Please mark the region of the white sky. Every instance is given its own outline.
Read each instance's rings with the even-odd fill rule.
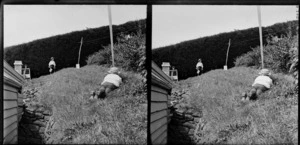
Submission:
[[[108,10],[107,5],[4,5],[4,18],[3,22],[4,36],[4,47],[15,45],[28,42],[35,40],[60,34],[64,34],[70,32],[80,30],[84,30],[88,27],[89,28],[94,28],[109,25],[108,14]],[[112,23],[116,25],[124,23],[135,20],[144,19],[146,18],[146,5],[111,5],[112,19]]]
[[[157,48],[162,46],[166,46],[188,40],[195,39],[201,37],[213,35],[224,32],[230,32],[236,29],[240,30],[254,27],[258,27],[258,21],[257,6],[244,6],[240,5],[234,6],[220,6],[188,5],[183,6],[173,5],[153,5],[152,13],[152,47]],[[296,20],[297,9],[296,6],[261,6],[261,14],[262,26],[269,26],[279,22],[285,22],[291,20]]]

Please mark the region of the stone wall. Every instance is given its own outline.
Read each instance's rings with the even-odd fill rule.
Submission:
[[[171,120],[168,127],[169,127],[168,132],[168,144],[197,144],[199,139],[199,136],[201,136],[201,130],[204,125],[204,121],[201,119],[202,115],[202,111],[197,108],[193,108],[190,104],[189,100],[190,98],[190,94],[188,90],[183,89],[181,90],[173,89],[171,97],[171,106],[170,108]]]
[[[198,128],[201,118],[201,114],[193,109],[194,108],[189,108],[186,112],[176,111],[172,108],[171,110],[173,110],[171,120],[169,124],[169,135],[170,139],[168,142],[171,144],[191,144],[195,143],[195,134],[199,127]]]
[[[37,99],[39,92],[35,89],[29,89],[31,90],[27,90],[23,91],[24,99],[23,111],[24,111],[21,121],[19,122],[19,126],[18,130],[19,134],[19,141],[18,139],[19,144],[44,144],[47,142],[48,136],[49,134],[45,133],[47,129],[51,123],[49,120],[51,120],[51,116],[52,114],[51,109],[47,109],[42,105],[38,104]]]

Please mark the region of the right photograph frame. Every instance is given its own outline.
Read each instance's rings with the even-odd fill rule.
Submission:
[[[170,3],[160,1],[150,5],[151,18],[147,17],[152,26],[150,36],[151,56],[147,56],[151,61],[151,85],[147,84],[151,88],[150,99],[148,99],[149,113],[148,141],[152,144],[281,144],[285,143],[298,144],[298,58],[299,6],[291,1],[284,3],[239,3],[235,5],[224,5],[220,3],[195,5],[189,5],[192,3]]]

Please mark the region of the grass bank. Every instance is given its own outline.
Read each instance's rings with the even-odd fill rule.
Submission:
[[[222,143],[231,144],[276,144],[289,143],[298,144],[298,93],[293,88],[295,87],[291,77],[281,74],[273,74],[277,78],[276,83],[272,89],[261,95],[258,100],[245,103],[241,102],[241,94],[246,91],[249,91],[254,80],[257,75],[258,70],[245,67],[238,67],[227,70],[229,71],[219,70],[214,70],[200,76],[187,79],[187,80],[180,81],[180,85],[189,88],[191,95],[189,103],[193,106],[202,110],[203,112],[203,118],[205,125],[201,134],[204,136],[200,143],[215,143],[216,140],[222,140]]]
[[[51,137],[48,143],[63,143],[86,144],[146,144],[147,114],[147,107],[146,93],[143,89],[142,77],[140,75],[129,72],[123,73],[126,77],[122,86],[118,89],[110,93],[105,100],[98,100],[87,106],[90,91],[98,88],[109,68],[93,65],[90,66],[86,66],[80,69],[68,68],[61,70],[51,75],[43,76],[33,80],[25,87],[34,87],[38,89],[40,93],[38,102],[47,108],[51,108],[53,112],[52,118],[55,122],[54,126],[49,130],[44,131],[47,132],[52,132]]]

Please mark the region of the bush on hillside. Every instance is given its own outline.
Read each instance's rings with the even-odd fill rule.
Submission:
[[[108,60],[105,60],[102,53],[95,53],[91,55],[90,55],[86,61],[88,65],[89,63],[89,65],[93,64],[100,65],[109,63],[106,61]]]
[[[290,51],[297,46],[296,46],[298,42],[298,38],[297,36],[291,37],[293,36],[287,36],[282,38],[277,42],[274,40],[272,41],[263,48],[264,50],[264,66],[271,69],[275,72],[277,72],[288,73],[293,60],[293,58],[297,57],[292,55],[294,54]],[[256,66],[258,69],[261,65],[261,57],[260,48],[259,46],[254,48],[249,52],[243,55],[236,58],[235,62],[235,66]]]
[[[254,48],[251,49],[253,50],[242,55],[235,60],[235,66],[239,66],[252,67],[256,67],[260,66],[260,63],[261,65],[259,58],[258,60],[258,56],[260,56],[260,49]]]
[[[298,90],[298,56],[299,50],[298,43],[295,43],[295,45],[289,52],[291,57],[291,61],[289,62],[290,66],[289,72],[293,75],[295,79],[295,83],[297,87],[296,89]],[[299,38],[295,39],[298,40],[298,39]]]
[[[128,71],[132,71],[139,72],[145,70],[145,57],[146,59],[145,52],[145,34],[143,34],[141,30],[136,33],[131,35],[131,36],[123,34],[120,35],[117,39],[117,43],[114,44],[114,48],[115,66],[119,66]],[[111,50],[111,46],[109,45],[104,47],[104,49],[97,52],[89,56],[86,62],[87,62],[88,65],[95,64],[101,65],[102,64],[112,64]]]

